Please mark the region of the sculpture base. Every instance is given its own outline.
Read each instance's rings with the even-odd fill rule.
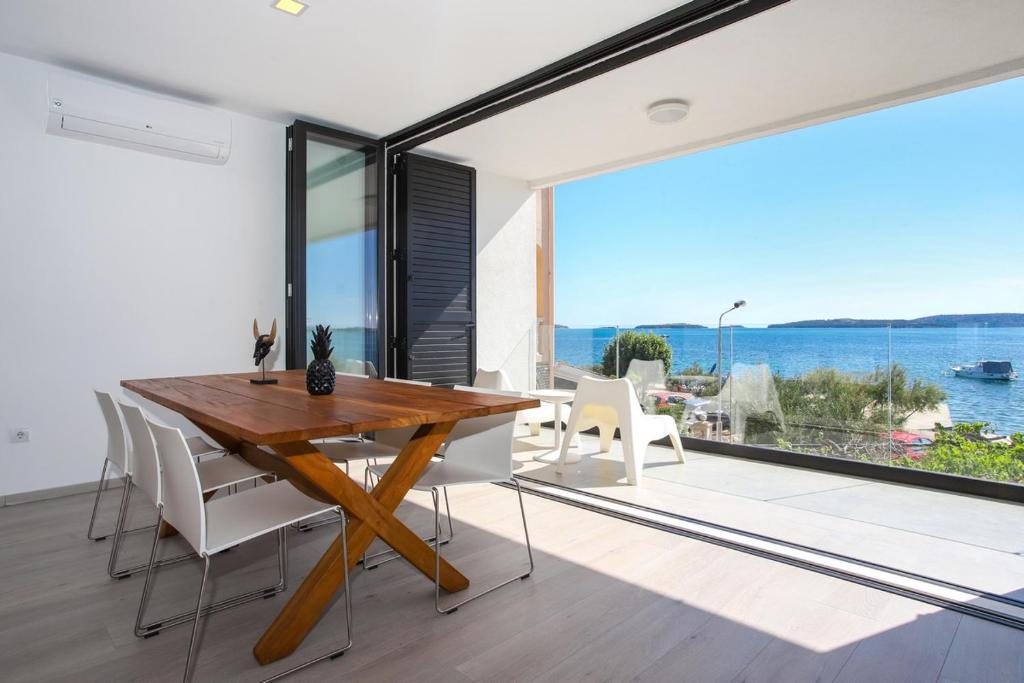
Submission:
[[[249,379],[250,383],[260,385],[264,385],[277,384],[279,380],[270,378],[271,379]]]

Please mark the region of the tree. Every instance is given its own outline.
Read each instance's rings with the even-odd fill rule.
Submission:
[[[849,457],[889,463],[893,456],[888,436],[889,412],[889,376],[887,368],[879,368],[865,376],[842,372],[833,368],[819,368],[796,377],[785,378],[775,374],[774,381],[785,424],[781,432],[766,425],[756,425],[749,433],[749,442],[784,442],[797,445],[798,450],[843,457]],[[935,409],[946,395],[938,386],[917,380],[909,381],[905,369],[897,364],[892,366],[892,424],[894,428],[902,427],[908,417],[918,411]]]
[[[938,385],[927,383],[920,379],[908,380],[906,368],[898,364],[893,364],[891,370],[893,421],[894,425],[902,425],[910,416],[919,411],[935,409],[947,396]],[[884,408],[888,401],[888,377],[884,367],[874,370],[870,379],[870,392],[873,404]]]
[[[832,368],[819,368],[798,377],[786,379],[776,375],[775,381],[783,414],[813,421],[816,425],[868,429],[884,428],[888,424],[889,376],[887,369],[879,367],[864,379]],[[901,427],[914,412],[934,409],[947,397],[941,388],[918,379],[908,380],[906,369],[895,363],[891,368],[893,425]]]
[[[618,372],[616,372],[616,339],[612,339],[604,348],[601,367],[604,375],[609,376],[624,376],[631,360],[635,359],[644,360],[661,360],[664,364],[666,373],[670,372],[672,361],[672,350],[667,340],[662,336],[652,332],[625,331],[618,334]]]
[[[708,374],[699,361],[695,361],[680,371],[678,375],[687,376],[704,376]]]

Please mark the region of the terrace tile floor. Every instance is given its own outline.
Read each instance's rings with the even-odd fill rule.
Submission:
[[[539,437],[523,436],[517,440],[517,474],[544,481],[833,552],[1024,601],[1024,509],[1022,505],[688,450],[686,464],[678,464],[670,448],[653,446],[648,450],[641,487],[626,485],[619,442],[614,442],[611,453],[599,454],[597,437],[585,435],[579,450],[584,459],[560,476],[554,466],[534,461],[531,456],[550,450],[552,432],[544,429]]]

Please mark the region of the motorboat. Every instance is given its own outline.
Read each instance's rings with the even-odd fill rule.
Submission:
[[[952,370],[956,376],[965,378],[991,380],[1000,380],[1005,381],[1017,379],[1017,374],[1013,369],[1011,362],[1006,360],[1000,361],[987,361],[978,361],[972,364],[952,366]]]

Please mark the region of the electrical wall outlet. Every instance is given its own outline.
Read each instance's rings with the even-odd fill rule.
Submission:
[[[19,428],[10,431],[10,441],[13,443],[26,443],[30,441],[30,432],[28,428]]]

